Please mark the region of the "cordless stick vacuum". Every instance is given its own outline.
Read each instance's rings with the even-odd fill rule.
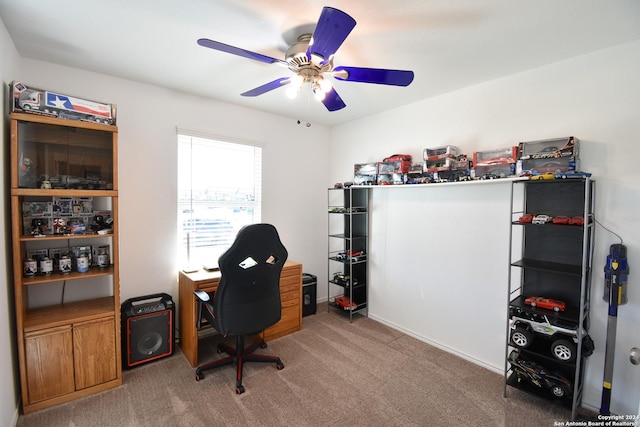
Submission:
[[[600,412],[601,415],[610,415],[610,407],[614,362],[617,322],[618,307],[627,303],[627,279],[629,272],[629,268],[626,256],[626,247],[621,244],[615,244],[610,246],[610,253],[607,257],[606,264],[604,268],[605,284],[603,299],[608,302],[609,306],[608,311],[608,319],[606,343],[605,363],[602,398]]]

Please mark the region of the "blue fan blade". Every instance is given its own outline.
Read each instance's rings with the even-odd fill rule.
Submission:
[[[334,111],[339,110],[347,106],[344,102],[333,88],[328,92],[326,93],[324,98],[322,102],[329,111]]]
[[[344,12],[330,7],[324,7],[323,9],[312,37],[312,41],[307,50],[307,57],[311,59],[311,55],[316,55],[323,58],[323,63],[327,62],[330,56],[335,54],[338,49],[355,26],[356,22],[353,18]]]
[[[334,77],[340,80],[389,85],[402,86],[407,86],[414,80],[414,73],[411,71],[367,68],[351,67],[335,67],[333,71],[335,73]],[[347,71],[347,77],[341,77],[339,71]]]
[[[286,85],[290,83],[290,77],[284,77],[265,84],[248,91],[241,94],[242,96],[253,97],[258,96],[270,91]]]
[[[197,43],[201,46],[224,52],[251,59],[270,64],[275,63],[281,63],[286,66],[288,65],[285,61],[264,55],[239,48],[205,38],[197,39]]]

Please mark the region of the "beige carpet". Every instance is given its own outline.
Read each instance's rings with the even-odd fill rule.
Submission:
[[[317,314],[303,318],[303,331],[270,342],[265,352],[281,356],[286,368],[280,371],[270,364],[249,364],[245,366],[244,383],[246,393],[235,395],[235,368],[230,366],[207,372],[203,380],[196,382],[193,369],[178,348],[174,355],[124,372],[123,385],[116,389],[20,417],[16,426],[76,427],[93,426],[440,426],[553,426],[555,421],[568,421],[571,413],[564,406],[508,388],[508,398],[503,398],[503,377],[359,315],[352,324],[339,312],[327,313],[326,307],[319,307]],[[205,338],[201,346],[201,362],[216,358],[215,345],[219,336]]]

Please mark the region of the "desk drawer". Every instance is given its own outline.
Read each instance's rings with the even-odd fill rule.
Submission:
[[[265,340],[271,340],[288,334],[300,330],[301,327],[300,322],[300,304],[285,307],[283,304],[281,319],[277,324],[265,330],[263,335]]]
[[[299,279],[301,277],[302,273],[302,266],[300,264],[289,267],[285,265],[281,273],[281,280],[285,278],[292,277],[296,277],[294,278]]]
[[[281,293],[281,303],[282,307],[286,307],[298,304],[300,304],[301,300],[300,292],[298,290],[294,291],[293,291]]]
[[[301,285],[300,276],[296,275],[292,276],[281,277],[280,282],[280,292],[283,293],[291,291],[300,291]]]
[[[198,290],[202,290],[206,292],[210,292],[214,291],[217,287],[219,283],[219,278],[216,279],[207,281],[202,281],[197,283],[197,288]]]

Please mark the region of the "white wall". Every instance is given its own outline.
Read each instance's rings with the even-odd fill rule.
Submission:
[[[628,362],[629,349],[640,344],[640,276],[633,267],[640,258],[640,171],[636,163],[640,155],[640,79],[640,41],[631,43],[489,82],[337,127],[332,130],[331,182],[352,179],[353,163],[373,162],[395,153],[408,153],[421,160],[423,148],[452,144],[469,153],[478,150],[505,147],[524,141],[573,135],[580,139],[582,168],[593,173],[596,180],[596,219],[622,236],[627,247],[631,271],[628,288],[629,304],[620,307],[611,409],[616,414],[636,414],[640,397],[640,371]],[[508,198],[507,184],[466,185],[445,188],[443,184],[433,188],[382,188],[372,190],[372,221],[369,315],[414,335],[500,372],[504,369],[504,347],[506,332],[506,283],[508,259],[508,212],[503,212]],[[583,404],[599,410],[603,377],[607,308],[602,298],[604,260],[616,238],[598,225],[596,232],[592,287],[591,334],[596,344],[596,352],[588,359]],[[460,325],[472,325],[466,336]],[[471,304],[470,299],[481,299],[483,303]]]
[[[0,175],[2,179],[2,185],[0,189],[0,250],[0,281],[3,285],[0,290],[0,355],[0,378],[2,378],[0,389],[0,425],[5,426],[15,425],[18,415],[17,407],[18,402],[17,350],[15,345],[14,296],[12,289],[12,276],[11,259],[9,255],[11,246],[10,235],[6,230],[10,230],[10,206],[8,194],[8,171],[6,167],[6,161],[8,154],[8,138],[9,132],[6,108],[8,101],[8,93],[7,84],[19,71],[19,56],[6,30],[4,23],[0,19],[0,77],[2,98],[0,104],[0,114],[2,148],[0,152]]]

